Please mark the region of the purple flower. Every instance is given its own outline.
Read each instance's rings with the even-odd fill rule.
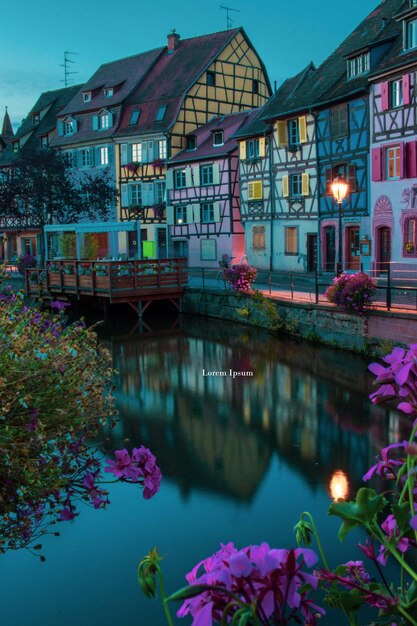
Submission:
[[[159,491],[162,475],[160,469],[156,464],[156,458],[148,448],[142,446],[133,449],[131,457],[126,449],[115,451],[116,461],[109,459],[106,460],[107,466],[104,471],[111,473],[115,476],[124,480],[128,480],[132,482],[136,482],[140,481],[144,486],[143,495],[144,499],[149,499]]]
[[[198,563],[186,577],[190,585],[199,584],[216,585],[216,589],[209,589],[192,598],[186,600],[177,613],[177,617],[184,617],[190,613],[193,618],[193,626],[210,626],[215,622],[221,621],[224,612],[228,606],[228,618],[232,620],[233,612],[238,609],[238,605],[233,606],[230,594],[224,592],[229,591],[240,598],[241,602],[255,606],[257,615],[262,617],[263,623],[273,615],[278,619],[287,606],[294,617],[301,612],[306,624],[315,625],[317,613],[324,614],[324,610],[312,602],[308,597],[309,590],[317,588],[318,577],[302,570],[303,565],[312,566],[317,562],[317,556],[312,550],[300,549],[283,550],[271,549],[268,544],[255,545],[237,550],[232,543],[228,543],[210,557]]]
[[[64,509],[60,511],[59,516],[62,521],[67,521],[71,520],[75,518],[77,514],[74,514],[71,510],[70,508],[66,507]]]
[[[58,301],[53,301],[50,303],[50,307],[53,308],[54,308],[58,311],[61,311],[65,309],[66,307],[70,307],[72,305],[68,302],[62,301],[56,300]]]

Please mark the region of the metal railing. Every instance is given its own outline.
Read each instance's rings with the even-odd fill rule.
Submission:
[[[281,298],[293,300],[301,300],[317,304],[328,302],[325,293],[335,277],[335,272],[294,272],[258,270],[256,280],[252,287],[273,295],[278,291]],[[417,265],[392,262],[381,264],[367,273],[375,279],[377,292],[375,304],[376,308],[417,310]],[[223,270],[218,267],[199,268],[191,267],[188,272],[188,287],[201,288],[209,290],[230,290],[230,285],[224,280]],[[363,271],[361,267],[357,269],[346,268],[347,273],[355,273],[359,271]]]

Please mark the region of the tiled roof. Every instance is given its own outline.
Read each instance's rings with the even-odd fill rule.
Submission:
[[[125,101],[135,87],[141,82],[165,48],[161,47],[142,53],[104,64],[100,67],[86,83],[82,86],[63,110],[62,115],[70,114],[71,115],[93,111],[108,107],[113,107]],[[114,96],[106,97],[103,92],[104,88],[114,88]],[[83,93],[92,92],[92,100],[84,103]]]
[[[114,107],[109,107],[109,111],[113,114],[113,125],[111,128],[100,130],[93,130],[93,118],[96,112],[86,112],[86,113],[74,116],[77,120],[78,128],[77,132],[72,135],[66,135],[62,136],[56,135],[51,143],[51,145],[55,147],[57,146],[62,147],[77,144],[82,144],[94,142],[97,143],[107,139],[108,140],[112,138],[119,123],[122,109],[121,105]]]
[[[171,53],[166,49],[160,57],[150,73],[138,87],[130,99],[123,115],[118,135],[127,135],[168,130],[175,121],[184,96],[189,89],[229,42],[241,29],[235,29],[187,39],[179,40],[177,48]],[[132,111],[141,109],[139,120],[136,125],[129,125]],[[159,107],[164,105],[167,107],[163,121],[155,121],[156,114]]]
[[[79,89],[81,85],[76,85],[42,93],[17,131],[13,140],[26,139],[21,149],[23,151],[36,150],[40,148],[40,137],[47,135],[55,130],[56,124],[56,115],[71,99]],[[12,144],[9,144],[5,151],[0,156],[0,165],[12,164],[15,161],[18,154],[13,152]],[[34,114],[40,114],[40,118],[39,123],[34,123]]]
[[[373,46],[385,46],[388,51],[397,32],[398,26],[394,18],[404,6],[406,0],[383,0],[317,69],[312,68],[308,75],[299,87],[292,92],[288,89],[274,95],[266,106],[266,113],[263,119],[270,120],[278,117],[296,113],[312,107],[322,106],[328,103],[343,99],[357,93],[367,91],[369,84],[369,74],[364,74],[353,78],[347,79],[347,58],[363,50]]]
[[[237,149],[237,142],[235,138],[235,134],[240,128],[251,120],[259,110],[256,109],[248,111],[243,111],[227,115],[217,116],[204,125],[199,127],[194,134],[196,136],[197,148],[194,150],[183,150],[170,160],[170,163],[176,164],[177,163],[194,161],[225,156]],[[218,130],[222,130],[224,134],[224,143],[220,146],[213,146],[213,133]]]
[[[396,38],[391,48],[384,57],[381,62],[371,76],[380,74],[391,69],[400,68],[410,63],[417,62],[417,49],[415,48],[407,52],[403,51],[403,35],[402,22],[398,20],[392,22],[392,27],[395,32]],[[409,2],[405,0],[399,14],[407,15],[410,12],[405,10],[409,8]]]

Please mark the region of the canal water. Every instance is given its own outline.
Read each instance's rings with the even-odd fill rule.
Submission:
[[[164,477],[160,491],[151,501],[145,501],[136,485],[118,484],[110,485],[110,507],[99,511],[81,505],[81,514],[72,522],[60,523],[60,537],[47,537],[43,542],[44,564],[24,550],[0,556],[1,626],[165,626],[161,604],[144,599],[136,583],[138,560],[156,545],[162,555],[166,589],[170,592],[184,585],[184,575],[200,560],[217,550],[220,542],[234,541],[238,547],[265,541],[275,548],[295,545],[293,527],[304,510],[312,512],[332,565],[361,557],[353,546],[363,536],[354,533],[346,545],[337,540],[338,520],[326,514],[333,497],[352,497],[361,484],[361,477],[374,460],[377,449],[404,436],[406,426],[394,411],[372,406],[368,399],[372,382],[365,360],[342,352],[278,338],[245,326],[198,318],[149,319],[142,332],[130,328],[102,329],[102,339],[112,354],[117,373],[115,394],[121,419],[113,432],[104,432],[98,446],[108,452],[121,447],[149,446],[156,455]],[[203,374],[226,371],[225,376]],[[246,373],[234,378],[229,371]],[[185,618],[177,623],[190,624]],[[322,624],[332,624],[328,617]]]

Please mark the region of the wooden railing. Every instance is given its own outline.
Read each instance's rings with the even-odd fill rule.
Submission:
[[[32,269],[26,270],[26,291],[28,295],[45,295],[49,293],[54,293],[101,296],[115,299],[119,297],[132,296],[148,293],[155,293],[161,290],[174,290],[183,289],[187,282],[187,259],[181,258],[170,259],[115,261],[99,260],[95,261],[61,260],[46,261],[46,268]]]

